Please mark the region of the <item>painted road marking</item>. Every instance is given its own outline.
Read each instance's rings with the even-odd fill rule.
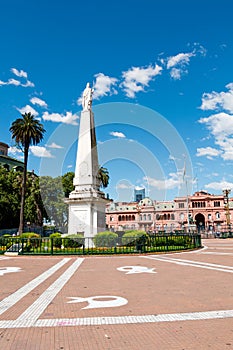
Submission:
[[[233,318],[233,310],[220,310],[216,311],[197,312],[187,313],[163,314],[154,315],[122,316],[109,316],[105,317],[101,316],[97,317],[75,318],[68,318],[46,319],[39,319],[33,324],[28,325],[27,322],[21,322],[9,320],[4,321],[0,321],[0,329],[5,328],[12,328],[42,327],[77,326],[88,326],[105,325],[128,324],[140,324],[151,323],[166,322],[187,321],[210,320],[216,319],[220,319]]]
[[[153,256],[141,256],[141,258],[150,259],[166,262],[168,262],[180,265],[196,267],[206,269],[214,270],[224,272],[233,273],[233,267],[229,266],[213,264],[203,262],[199,262],[195,261],[181,259],[169,258],[160,258]]]
[[[233,256],[233,253],[227,253],[221,252],[223,253],[219,252],[202,252],[199,254],[204,254],[219,255],[228,255]]]
[[[122,272],[126,272],[126,274],[130,274],[147,273],[158,273],[154,271],[156,269],[154,268],[150,268],[143,266],[125,266],[117,268],[117,270]]]
[[[15,292],[4,299],[0,302],[0,315],[2,314],[11,307],[33,290],[36,287],[42,283],[59,269],[71,259],[69,258],[65,258],[49,269],[47,270],[39,276],[22,287]]]
[[[17,272],[21,272],[23,270],[19,267],[0,267],[0,276],[3,276],[4,274]]]
[[[127,304],[128,302],[128,300],[124,298],[118,296],[114,296],[102,295],[103,296],[84,297],[86,298],[80,297],[69,297],[69,299],[73,299],[67,303],[79,303],[88,302],[88,306],[81,308],[84,309],[102,308],[117,307],[122,306]],[[104,300],[97,300],[99,299],[106,299]],[[108,299],[110,300],[105,300]]]
[[[233,250],[233,246],[232,248],[229,248],[229,246],[225,247],[221,246],[222,247],[212,246],[208,246],[208,249],[211,250]]]
[[[33,304],[29,307],[17,318],[15,322],[19,324],[27,325],[27,327],[31,327],[36,321],[46,308],[51,302],[63,287],[69,280],[79,267],[84,260],[84,258],[77,258],[73,264],[51,285],[47,288]]]

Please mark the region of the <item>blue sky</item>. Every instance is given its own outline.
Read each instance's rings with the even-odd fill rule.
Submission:
[[[81,107],[78,102],[86,83],[91,82],[95,88],[93,104],[100,164],[108,168],[110,175],[110,184],[107,191],[114,200],[131,200],[134,186],[145,186],[148,194],[154,199],[171,199],[186,192],[186,180],[189,193],[202,189],[212,193],[220,193],[225,188],[233,188],[232,164],[233,160],[233,37],[232,20],[233,4],[230,0],[160,1],[155,0],[110,2],[106,1],[44,1],[12,0],[1,4],[0,22],[1,40],[0,71],[0,141],[10,144],[10,155],[19,158],[23,156],[15,149],[9,130],[11,123],[23,113],[30,110],[44,125],[46,132],[43,142],[30,150],[29,168],[42,175],[57,176],[74,170],[79,122]],[[185,182],[183,175],[186,170]]]

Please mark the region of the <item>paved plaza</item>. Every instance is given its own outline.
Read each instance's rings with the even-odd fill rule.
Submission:
[[[0,348],[6,350],[107,350],[128,349],[132,350],[151,349],[166,350],[233,349],[233,239],[203,240],[205,248],[198,251],[169,254],[94,257],[36,257],[24,256],[12,257],[0,256]]]

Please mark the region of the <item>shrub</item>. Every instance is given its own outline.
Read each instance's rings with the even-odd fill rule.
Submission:
[[[100,232],[96,234],[93,240],[96,247],[112,247],[116,246],[117,241],[118,237],[118,236],[116,233],[108,231],[103,231],[105,232]]]
[[[36,248],[40,245],[40,239],[39,241],[40,235],[33,232],[26,232],[24,233],[23,233],[19,236],[17,236],[21,239],[24,239],[24,242],[27,238],[27,242],[26,247],[28,251],[33,247]]]
[[[61,234],[57,232],[50,234],[50,236],[49,237],[53,239],[53,245],[58,248],[61,248],[62,242]]]
[[[144,231],[137,230],[133,230],[131,231],[127,231],[122,237],[122,244],[128,246],[132,246],[136,244],[145,244],[148,237],[147,233]]]
[[[74,234],[72,235],[67,235],[63,240],[63,244],[65,248],[78,248],[83,246],[85,240],[82,234]]]

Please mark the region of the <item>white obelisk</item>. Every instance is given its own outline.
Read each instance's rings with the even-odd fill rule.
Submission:
[[[73,182],[75,189],[71,192],[67,201],[69,208],[68,231],[69,234],[83,233],[85,238],[94,237],[98,232],[105,231],[106,226],[105,219],[105,208],[106,204],[109,200],[105,198],[105,194],[100,191],[100,182],[98,176],[99,167],[94,120],[94,116],[92,110],[92,99],[93,90],[88,82],[87,85],[83,93],[82,102],[83,109],[81,113],[79,133],[78,142],[78,146],[76,162],[75,175]]]

